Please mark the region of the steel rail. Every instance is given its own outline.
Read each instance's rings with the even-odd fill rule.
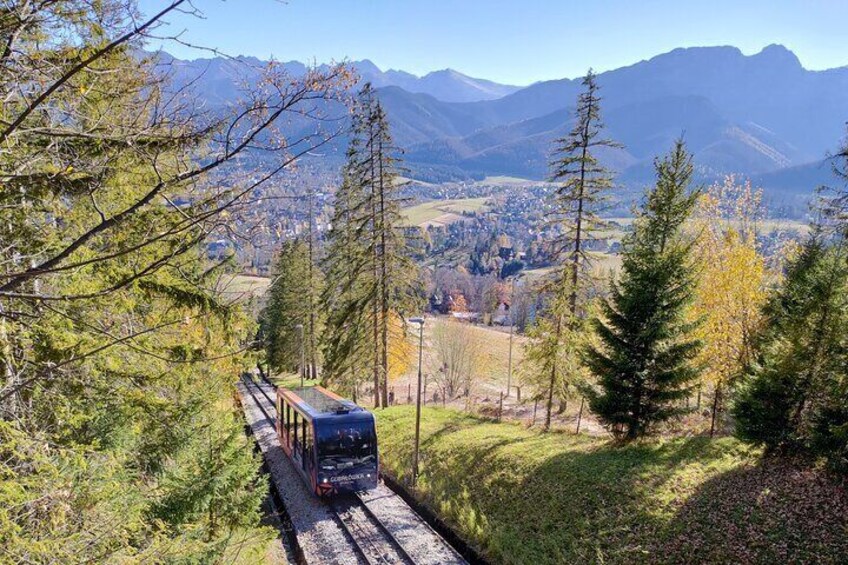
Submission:
[[[375,541],[365,533],[363,533],[362,525],[357,523],[348,510],[346,511],[340,509],[337,502],[333,501],[329,505],[349,539],[352,541],[355,548],[360,557],[369,565],[381,563],[391,563],[377,545]],[[370,551],[367,551],[359,537],[366,539]],[[353,528],[358,530],[358,534],[354,533]],[[349,518],[344,518],[346,513]],[[369,558],[369,553],[374,556]]]
[[[273,416],[269,414],[266,408],[262,404],[258,397],[251,387],[252,380],[248,378],[244,378],[243,381],[245,383],[245,387],[248,392],[254,400],[256,404],[265,416],[268,421],[275,425],[276,425],[276,409],[274,408],[275,413]],[[257,386],[261,392],[263,390]],[[275,406],[273,402],[271,402],[272,406]],[[268,398],[267,394],[264,395]],[[254,386],[256,386],[254,382]]]
[[[391,533],[388,528],[367,505],[358,493],[354,494],[356,500],[370,520],[375,523],[382,532],[390,541],[397,551],[408,563],[413,564],[416,562],[415,561],[402,545],[395,535]]]
[[[367,505],[359,494],[355,494],[346,500],[353,506],[361,509],[368,522],[372,524],[372,528],[378,531],[380,535],[376,536],[367,532],[367,528],[350,511],[350,507],[344,510],[339,507],[339,500],[330,500],[329,505],[345,532],[352,542],[356,553],[368,564],[386,563],[391,564],[396,563],[389,559],[374,538],[379,537],[383,543],[389,545],[402,559],[406,563],[413,565],[417,563],[388,528]],[[250,378],[244,377],[244,381],[248,392],[267,419],[272,422],[276,422],[276,404],[261,385]],[[274,417],[270,414],[261,401],[254,389],[258,390],[274,408]],[[263,381],[276,390],[277,386],[265,377],[261,377]],[[369,547],[363,547],[363,539]],[[354,533],[354,528],[359,533]]]

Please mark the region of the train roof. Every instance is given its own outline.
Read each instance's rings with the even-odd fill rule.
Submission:
[[[280,389],[281,393],[291,402],[312,417],[329,416],[335,416],[345,414],[356,414],[369,415],[371,414],[351,401],[347,400],[320,386],[311,386],[307,387],[299,387],[288,389]]]

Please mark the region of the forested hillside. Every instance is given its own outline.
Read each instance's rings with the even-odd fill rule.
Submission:
[[[229,111],[210,116],[202,110],[203,103],[158,77],[151,62],[135,55],[161,19],[189,5],[183,0],[164,3],[159,11],[139,21],[136,2],[11,2],[0,9],[2,116],[0,138],[0,362],[0,562],[9,563],[153,562],[184,563],[261,560],[273,532],[259,527],[259,504],[267,491],[243,428],[232,385],[249,362],[255,324],[241,303],[218,292],[220,278],[233,268],[229,259],[209,260],[202,242],[247,226],[230,222],[251,203],[253,191],[301,154],[321,144],[322,136],[289,143],[265,134],[278,121],[315,101],[336,98],[347,78],[340,67],[311,72],[293,82],[272,67],[265,70],[262,87],[248,92]],[[272,156],[265,168],[240,173],[231,166],[249,145]],[[228,183],[224,187],[210,180],[226,168]]]
[[[203,17],[191,1],[9,0],[0,11],[0,563],[278,563],[285,542],[298,560],[294,513],[320,547],[348,544],[354,561],[367,555],[348,527],[371,511],[327,495],[377,493],[386,470],[420,515],[387,491],[398,521],[430,515],[447,539],[462,538],[493,563],[647,562],[844,563],[848,560],[848,144],[848,67],[809,72],[787,48],[772,45],[749,57],[732,47],[678,49],[628,67],[518,88],[443,70],[420,77],[359,63],[309,66],[225,55],[190,43],[171,25]],[[371,525],[404,561],[418,562],[375,516]],[[158,45],[199,49],[206,59],[183,62],[153,48]],[[275,384],[326,388],[275,392]],[[375,540],[368,554],[387,559]]]

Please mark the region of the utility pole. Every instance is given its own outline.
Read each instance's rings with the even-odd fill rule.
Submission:
[[[506,397],[510,397],[512,370],[513,335],[514,333],[514,310],[513,310],[515,302],[515,282],[518,276],[513,276],[511,283],[511,290],[509,310],[510,329],[509,338],[508,369],[508,379],[506,391]]]
[[[418,474],[419,451],[420,439],[420,422],[421,404],[422,382],[423,335],[424,319],[420,317],[415,318],[411,318],[410,322],[415,323],[419,325],[419,350],[418,371],[417,386],[416,409],[415,436],[415,441],[413,459],[412,486],[416,485]]]

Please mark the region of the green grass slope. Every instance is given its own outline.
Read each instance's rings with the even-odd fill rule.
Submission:
[[[817,471],[761,458],[760,452],[732,439],[684,438],[616,448],[603,439],[560,433],[543,434],[518,424],[496,423],[441,408],[425,408],[422,418],[422,461],[418,495],[495,563],[810,563],[845,563],[848,558],[848,495],[843,485]],[[383,468],[402,479],[408,479],[414,433],[414,408],[403,406],[377,412]]]

